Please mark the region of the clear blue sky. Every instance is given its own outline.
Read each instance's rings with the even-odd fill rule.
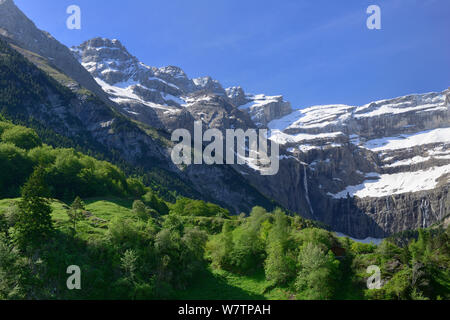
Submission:
[[[49,32],[62,43],[71,46],[96,36],[120,39],[130,52],[146,64],[154,66],[178,65],[191,77],[209,75],[218,80],[225,86],[240,85],[250,93],[283,94],[296,108],[319,104],[341,103],[359,105],[375,100],[408,94],[445,90],[450,84],[450,1],[445,0],[270,0],[25,0],[15,0],[16,4],[41,28]],[[82,30],[67,30],[65,22],[67,18],[66,9],[71,4],[80,5],[82,12]],[[366,25],[366,8],[372,4],[380,5],[382,15],[382,30],[367,30]]]

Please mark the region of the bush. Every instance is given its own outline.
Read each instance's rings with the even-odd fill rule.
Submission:
[[[108,238],[116,249],[125,250],[137,247],[141,245],[149,242],[153,236],[152,232],[147,229],[147,224],[138,223],[130,219],[121,219],[117,217],[112,220],[109,225],[108,232]]]
[[[299,271],[295,284],[295,288],[299,291],[298,297],[302,299],[314,300],[323,299],[330,299],[333,297],[336,283],[335,282],[338,277],[339,261],[335,260],[334,256],[330,251],[327,255],[322,249],[321,246],[310,241],[303,246],[298,257]]]
[[[411,276],[412,272],[408,267],[404,267],[402,270],[394,274],[394,276],[385,284],[383,288],[387,299],[409,299],[412,292],[411,283]]]
[[[267,240],[267,258],[265,261],[265,270],[266,278],[274,284],[279,285],[287,284],[295,275],[295,260],[288,254],[287,249],[288,237],[289,233],[288,218],[279,208],[274,214],[274,223],[272,228],[270,229]]]
[[[260,235],[260,229],[262,224],[268,217],[267,212],[261,208],[255,207],[252,211],[250,216],[245,223],[234,230],[233,235],[233,241],[234,247],[231,256],[231,262],[234,269],[239,272],[246,273],[253,271],[257,268],[262,266],[265,258],[265,243]]]
[[[143,199],[146,204],[152,209],[158,212],[159,215],[165,215],[169,214],[169,209],[164,200],[163,200],[156,196],[153,192],[149,191],[144,195]]]
[[[184,216],[191,216],[214,217],[229,217],[229,211],[217,205],[200,200],[194,200],[186,198],[179,198],[174,205],[171,206],[171,213],[172,213]]]
[[[5,130],[12,128],[14,125],[8,122],[5,122],[1,121],[2,119],[0,118],[0,138],[1,136]]]
[[[307,228],[295,233],[294,237],[295,241],[294,242],[296,246],[302,246],[306,243],[314,243],[319,246],[320,246],[323,251],[328,251],[333,245],[335,239],[331,233],[323,229],[315,228]]]
[[[18,126],[14,126],[8,129],[3,132],[1,136],[1,140],[6,143],[11,143],[20,148],[27,150],[37,147],[42,145],[42,143],[36,132],[34,130],[24,127]]]
[[[0,143],[0,197],[13,197],[19,195],[19,188],[26,180],[33,170],[33,162],[29,159],[24,151],[13,145]]]
[[[138,218],[143,220],[146,221],[148,220],[150,216],[149,214],[149,210],[141,200],[137,200],[133,202],[132,209],[134,213]]]
[[[145,187],[141,180],[134,178],[129,178],[128,177],[127,182],[128,193],[135,198],[139,198],[143,197],[146,193],[148,188]]]
[[[365,254],[372,253],[376,250],[377,246],[373,244],[369,243],[364,243],[356,242],[356,241],[352,243],[351,248],[352,251],[357,254]]]
[[[400,257],[402,253],[402,250],[394,244],[389,241],[385,240],[383,240],[376,250],[376,253],[380,255],[382,258],[387,259],[397,256],[398,257]]]
[[[221,268],[225,270],[230,270],[232,266],[232,257],[234,244],[233,243],[233,238],[230,221],[226,221],[223,226],[221,233],[217,235],[212,237],[208,242],[206,246],[207,254],[211,260],[214,267]]]

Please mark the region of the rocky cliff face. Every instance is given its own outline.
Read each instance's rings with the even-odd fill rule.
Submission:
[[[301,161],[305,163],[307,180],[310,184],[309,196],[315,216],[322,221],[331,225],[339,231],[358,237],[374,236],[381,237],[391,233],[409,229],[429,226],[446,216],[450,211],[448,189],[450,178],[450,118],[449,99],[450,89],[442,92],[408,96],[374,102],[360,107],[340,105],[319,106],[298,110],[287,116],[270,122],[271,138],[278,142],[286,148],[285,161]],[[299,184],[286,176],[279,179],[285,183]]]
[[[266,126],[270,120],[289,114],[292,110],[289,102],[285,102],[281,96],[273,97],[247,94],[239,87],[224,89],[220,83],[208,76],[193,79],[189,79],[182,69],[172,66],[159,68],[148,66],[130,54],[127,50],[119,41],[101,38],[96,38],[72,48],[74,55],[110,97],[115,102],[121,106],[124,113],[128,116],[153,126],[171,131],[178,128],[188,128],[191,120],[202,120],[206,126],[218,128],[247,127]]]
[[[245,110],[251,117],[257,127],[262,128],[267,127],[268,123],[273,120],[277,119],[289,114],[293,111],[290,102],[285,102],[282,96],[268,96],[262,94],[258,95],[246,95],[245,98],[248,101],[243,105],[238,104],[240,110]]]
[[[179,128],[192,128],[193,120],[201,120],[205,127],[224,129],[231,128],[270,128],[270,138],[281,146],[280,171],[276,176],[261,176],[254,165],[235,166],[235,171],[269,198],[275,199],[284,206],[307,217],[323,221],[338,231],[357,237],[375,236],[382,237],[393,232],[431,225],[449,212],[448,199],[448,178],[450,158],[449,144],[450,140],[449,91],[418,95],[412,95],[370,103],[362,106],[332,105],[293,110],[290,103],[283,100],[283,96],[249,95],[240,87],[223,88],[219,82],[208,77],[190,80],[180,68],[174,67],[161,68],[149,67],[132,56],[117,40],[94,39],[72,49],[81,62],[115,102],[119,103],[130,116],[154,126],[158,125],[169,131]],[[152,111],[156,115],[150,118],[145,115]]]
[[[106,47],[119,65],[127,64],[127,68],[117,65],[117,70],[111,71],[112,66],[105,67],[99,65],[98,75],[105,75],[103,80],[96,79],[109,91],[104,91],[85,68],[79,64],[73,52],[36,28],[17,8],[12,1],[1,1],[0,6],[0,25],[2,32],[0,39],[1,48],[5,54],[13,56],[15,65],[20,65],[27,78],[31,77],[38,87],[34,89],[47,93],[47,97],[39,100],[28,99],[24,96],[12,96],[13,101],[20,101],[19,106],[10,107],[2,106],[2,112],[23,122],[33,118],[33,124],[42,127],[74,140],[80,145],[96,152],[102,153],[115,161],[124,162],[131,166],[148,173],[165,185],[172,182],[171,190],[177,190],[180,194],[218,203],[236,213],[250,210],[254,205],[271,206],[271,201],[260,193],[235,172],[222,166],[203,168],[199,166],[192,166],[185,170],[174,165],[170,159],[170,143],[160,133],[148,131],[148,127],[136,123],[116,112],[116,108],[128,116],[126,109],[130,100],[144,110],[152,110],[148,115],[150,120],[160,121],[158,115],[153,111],[153,105],[165,112],[172,109],[178,111],[164,118],[176,128],[181,123],[191,126],[194,119],[185,109],[179,107],[176,96],[189,91],[197,91],[195,83],[183,76],[181,69],[174,67],[158,68],[147,68],[136,62],[117,41],[104,42],[100,39],[86,44],[86,50],[91,50],[95,46]],[[130,88],[136,90],[137,94],[123,94],[120,87],[106,87],[112,82],[124,80],[126,75],[125,69],[133,67],[137,78],[141,76],[150,88],[141,85]],[[151,94],[151,85],[163,92],[154,96],[169,102],[161,105],[140,98]],[[210,172],[208,183],[201,176],[206,172]],[[99,50],[99,59],[104,58],[103,51]],[[16,83],[17,86],[27,87],[25,84]],[[175,95],[169,100],[169,91]],[[33,39],[34,45],[27,44]],[[72,72],[78,69],[82,72]],[[64,89],[64,85],[71,90]]]
[[[37,28],[34,23],[23,14],[17,7],[12,0],[0,0],[0,35],[12,41],[24,49],[36,53],[49,61],[55,67],[84,87],[93,92],[104,101],[108,103],[107,97],[99,85],[94,81],[90,75],[76,60],[73,56],[70,50],[59,42],[48,33]]]
[[[413,95],[373,102],[363,106],[332,105],[293,110],[290,103],[285,101],[282,96],[255,95],[247,93],[240,87],[224,88],[218,81],[208,77],[190,79],[179,67],[171,66],[159,68],[149,66],[138,60],[117,40],[95,38],[69,50],[43,31],[38,30],[15,6],[11,0],[0,0],[0,37],[5,39],[19,52],[48,73],[61,74],[71,83],[60,82],[71,88],[74,94],[69,101],[60,96],[60,90],[51,83],[45,87],[49,94],[47,101],[24,101],[19,112],[25,117],[31,116],[63,135],[74,137],[87,136],[100,148],[113,151],[130,164],[150,169],[159,164],[187,184],[201,197],[225,205],[237,213],[257,204],[272,205],[268,199],[273,199],[283,206],[306,217],[323,221],[336,230],[357,238],[382,237],[393,232],[420,227],[426,227],[445,218],[450,212],[449,188],[450,165],[450,91]],[[169,159],[170,147],[151,137],[140,124],[169,132],[179,128],[191,129],[195,120],[202,121],[204,128],[216,128],[223,130],[230,128],[269,128],[269,139],[280,144],[280,170],[276,176],[261,176],[257,166],[250,161],[245,165],[223,166],[192,165],[184,169],[174,166]],[[84,87],[95,94],[86,93],[79,89]]]

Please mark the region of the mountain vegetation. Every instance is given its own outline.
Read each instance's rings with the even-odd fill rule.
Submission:
[[[325,136],[313,127],[279,128],[279,133],[312,137],[317,145],[302,144],[294,139],[282,149],[297,151],[282,155],[281,175],[267,181],[247,167],[209,166],[175,167],[169,159],[171,129],[191,126],[193,120],[205,120],[207,125],[220,129],[261,127],[286,116],[291,123],[291,105],[280,96],[248,95],[239,87],[224,89],[219,82],[208,77],[190,80],[179,67],[148,68],[127,52],[120,42],[97,38],[71,50],[34,26],[11,1],[0,1],[0,13],[9,18],[0,21],[0,167],[0,300],[39,299],[242,299],[350,299],[431,300],[450,299],[450,228],[448,222],[448,183],[443,182],[424,198],[398,196],[379,199],[379,206],[372,201],[333,194],[343,188],[372,179],[383,154],[369,151],[356,136],[357,143],[344,135],[331,133],[350,121],[370,135],[373,149],[379,149],[376,139],[391,135],[418,133],[412,130],[434,130],[432,143],[427,152],[434,152],[425,169],[447,162],[445,145],[440,145],[448,117],[448,92],[401,98],[368,105],[367,114],[359,119],[352,116],[358,110],[322,107],[306,109],[307,118],[330,134]],[[352,231],[351,235],[391,235],[377,245],[337,236],[324,221],[337,230]],[[394,151],[384,174],[402,174],[406,157],[401,151]],[[407,116],[420,121],[411,125],[399,111],[413,101],[421,107]],[[73,266],[79,267],[81,289],[70,288],[68,281]],[[370,114],[384,108],[394,102],[394,116],[381,116],[373,123]],[[142,80],[141,86],[131,85],[128,89],[114,87],[118,76],[124,84]],[[371,270],[379,270],[379,288],[368,289],[374,274]],[[116,63],[110,53],[122,52],[122,63]],[[120,72],[110,72],[109,64],[122,66]],[[97,63],[91,74],[82,64]],[[374,214],[370,217],[360,212],[360,207]],[[395,219],[388,223],[389,213],[396,211]],[[98,83],[93,79],[103,75],[105,79]],[[405,141],[415,141],[413,136],[404,136]],[[414,217],[409,220],[403,217],[405,212]],[[424,108],[431,112],[417,115]],[[430,227],[417,230],[417,225]]]
[[[173,202],[164,201],[138,179],[126,176],[120,169],[105,161],[100,161],[71,149],[54,148],[44,144],[33,130],[1,120],[0,160],[2,169],[0,211],[0,299],[7,299],[225,299],[448,299],[450,290],[449,228],[438,227],[384,240],[381,245],[362,244],[320,228],[320,224],[295,216],[290,216],[280,209],[269,212],[257,206],[247,215],[233,216],[225,209],[211,203],[182,197]],[[66,268],[75,264],[81,268],[82,290],[68,290]],[[370,276],[366,272],[369,265],[380,266],[383,285],[381,289],[366,289],[366,279]]]

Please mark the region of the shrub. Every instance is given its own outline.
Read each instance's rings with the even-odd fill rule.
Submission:
[[[24,127],[18,126],[14,126],[4,131],[1,136],[1,140],[6,143],[11,143],[20,148],[28,150],[42,145],[42,143],[36,132],[34,130]]]
[[[6,144],[0,143],[0,197],[11,197],[19,195],[19,188],[26,180],[33,170],[33,164],[27,156],[25,152],[12,144]]]
[[[321,246],[309,241],[303,246],[298,257],[299,271],[295,284],[295,288],[299,291],[299,297],[303,299],[313,300],[322,299],[330,299],[334,296],[335,280],[338,276],[339,265],[339,261],[334,259],[334,255],[330,252],[327,254],[322,250]]]
[[[144,220],[144,221],[148,220],[150,216],[149,214],[149,210],[141,200],[137,200],[133,202],[132,209],[135,215],[140,219]]]
[[[179,198],[174,205],[171,206],[171,212],[178,215],[187,216],[218,217],[229,217],[229,211],[220,207],[220,206],[200,200],[194,200],[186,198]]]
[[[356,241],[351,244],[351,249],[354,253],[359,254],[365,254],[372,253],[376,250],[377,246],[373,244],[369,243],[364,243],[356,242]]]

